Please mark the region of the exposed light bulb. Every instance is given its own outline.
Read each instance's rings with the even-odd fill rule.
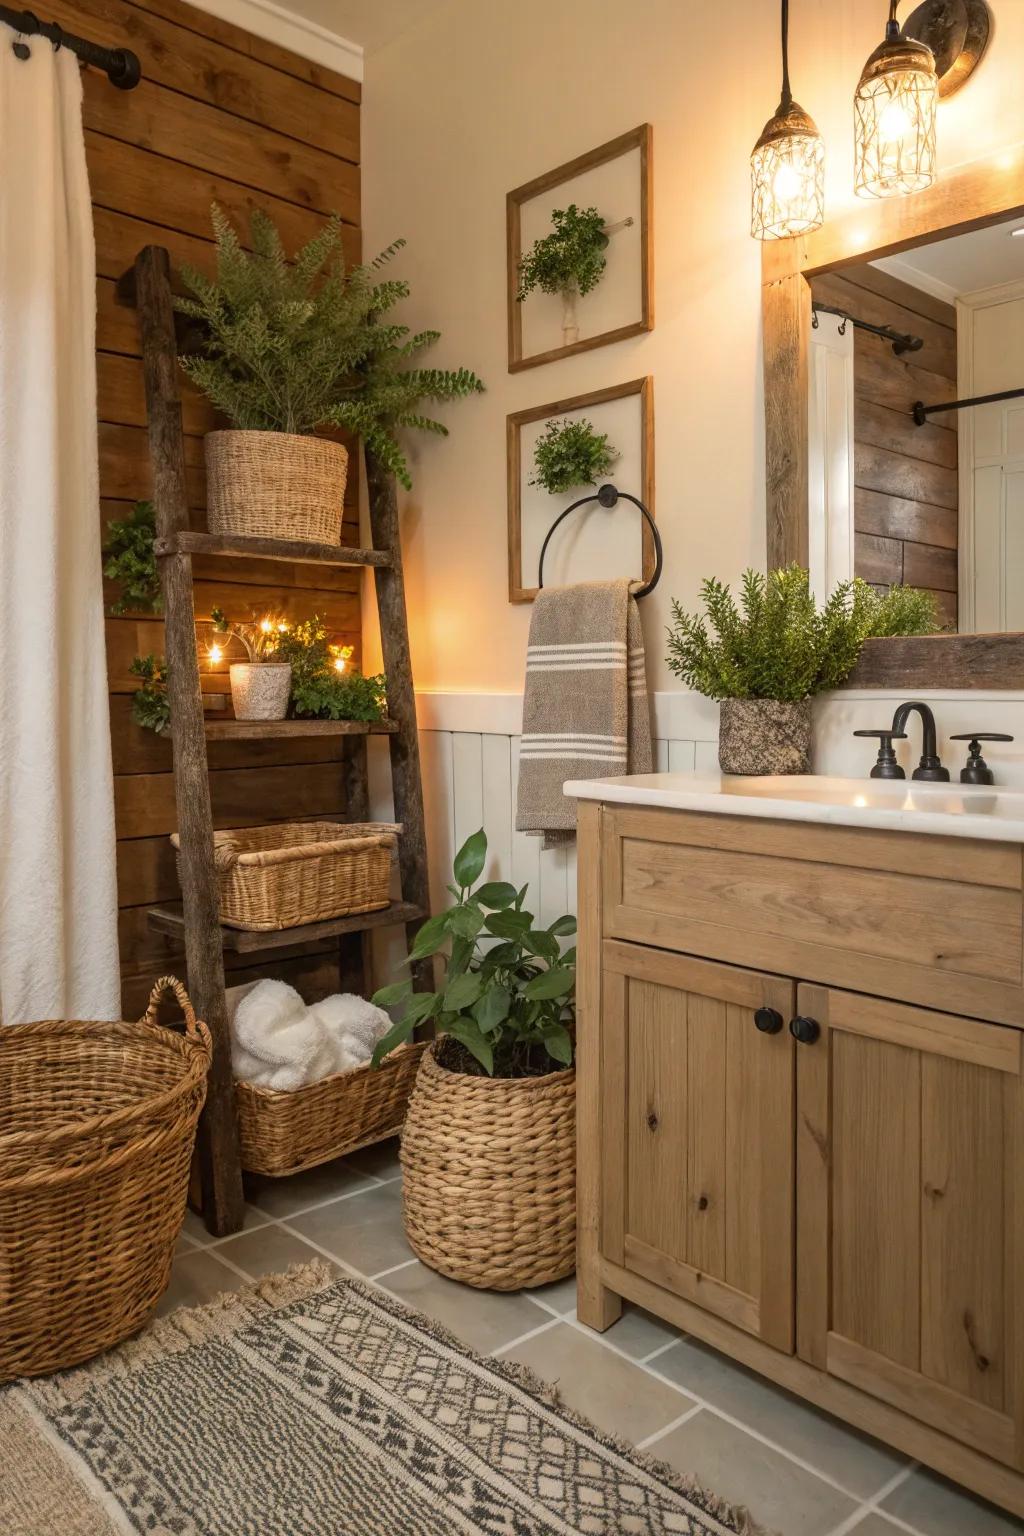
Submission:
[[[337,655],[334,660],[334,666],[336,671],[343,674],[346,669],[347,663],[346,658],[342,655]]]
[[[268,635],[271,632],[274,626],[269,618],[264,618],[260,623],[260,631]]]
[[[802,186],[802,180],[792,165],[787,161],[783,161],[777,169],[773,182],[773,193],[780,202],[791,203],[800,193]]]
[[[219,663],[223,658],[223,651],[220,645],[214,644],[208,648],[208,654],[211,664]]]
[[[878,129],[879,135],[883,142],[889,144],[903,137],[911,126],[907,111],[898,99],[894,99],[884,110],[879,118]]]

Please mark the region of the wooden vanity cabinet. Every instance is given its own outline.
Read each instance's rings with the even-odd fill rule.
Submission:
[[[599,1329],[614,1323],[624,1298],[635,1301],[812,1401],[1016,1512],[1024,1515],[1024,1126],[1021,853],[1020,847],[581,802],[579,859],[579,1317]],[[888,896],[904,900],[879,907],[877,878]]]

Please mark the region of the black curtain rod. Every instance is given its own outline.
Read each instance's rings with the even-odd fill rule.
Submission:
[[[928,406],[919,401],[913,405],[913,417],[918,427],[926,424],[927,418],[930,414],[967,408],[1024,396],[1024,387]]]
[[[142,74],[140,61],[135,53],[127,49],[105,47],[65,31],[57,22],[43,22],[30,11],[18,11],[0,3],[0,20],[18,34],[13,44],[15,55],[23,60],[30,56],[30,50],[24,38],[31,36],[40,36],[46,39],[57,49],[65,47],[84,63],[100,69],[105,72],[112,85],[123,90],[132,90],[139,82]]]
[[[900,355],[904,352],[921,350],[924,339],[908,334],[899,332],[888,326],[878,326],[860,319],[837,307],[812,301],[812,309],[814,313],[813,324],[817,326],[817,313],[822,312],[839,316],[844,323],[849,322],[859,329],[867,331],[891,342],[895,355]]]

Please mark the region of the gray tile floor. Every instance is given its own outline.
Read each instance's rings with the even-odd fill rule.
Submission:
[[[413,1257],[402,1230],[397,1145],[389,1143],[290,1180],[252,1182],[244,1232],[221,1241],[212,1241],[197,1218],[188,1216],[161,1313],[203,1301],[261,1275],[321,1256],[343,1273],[367,1279],[437,1320],[477,1350],[524,1362],[540,1376],[558,1383],[563,1400],[598,1423],[702,1481],[722,1497],[747,1505],[758,1522],[783,1536],[1003,1536],[1024,1532],[1022,1523],[973,1498],[890,1449],[848,1428],[636,1308],[601,1337],[576,1322],[574,1280],[517,1295],[480,1292],[441,1278]]]

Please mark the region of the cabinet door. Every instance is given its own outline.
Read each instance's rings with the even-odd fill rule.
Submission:
[[[797,1352],[818,1367],[1004,1463],[1022,1465],[1021,1419],[1024,1406],[1024,1325],[1013,1323],[1024,1302],[1024,1189],[1024,1099],[1021,1075],[1021,1034],[1016,1030],[804,984],[799,991],[800,1012],[821,1026],[817,1038],[797,1049]]]
[[[608,1258],[784,1350],[793,1349],[794,1043],[786,1027],[794,1009],[795,985],[780,978],[609,940],[604,946],[602,1073],[603,1084],[602,1247]],[[756,1009],[775,1010],[759,1020],[771,1033],[755,1024]]]

